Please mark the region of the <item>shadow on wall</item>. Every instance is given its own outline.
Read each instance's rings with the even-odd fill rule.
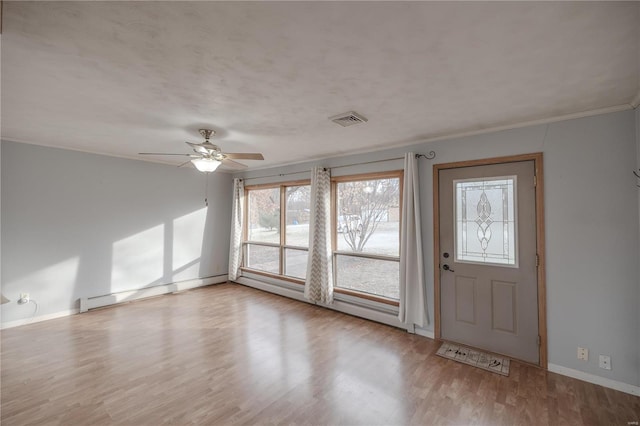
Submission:
[[[158,285],[205,277],[201,272],[208,273],[207,268],[201,266],[205,236],[208,208],[206,207],[113,242],[110,255],[102,259],[104,263],[110,263],[110,287],[103,293],[91,294],[90,297],[126,291],[139,290]],[[38,302],[38,289],[45,287],[55,287],[55,292],[47,292],[46,306],[68,306],[68,310],[79,308],[78,299],[72,296],[78,293],[81,283],[78,279],[82,256],[78,255],[64,260],[3,284],[1,289],[16,303],[22,293],[29,293],[32,300]],[[36,304],[31,304],[24,306],[3,305],[3,314],[13,319],[28,318],[36,313]]]
[[[112,249],[111,287],[109,293],[114,293],[199,277],[200,265],[207,208],[203,208],[163,224],[145,230],[115,242]]]
[[[116,292],[141,290],[156,285],[225,274],[228,255],[228,231],[231,213],[231,176],[224,173],[205,175],[195,170],[24,144],[2,142],[2,293],[11,301],[1,306],[2,323],[28,319],[34,314],[35,304],[17,305],[21,293],[26,293],[39,304],[38,316],[62,314],[79,308],[79,299],[105,295]],[[214,201],[205,206],[205,198]],[[219,236],[214,230],[225,230]]]

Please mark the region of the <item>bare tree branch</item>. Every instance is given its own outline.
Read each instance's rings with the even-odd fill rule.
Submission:
[[[399,178],[347,182],[339,184],[339,201],[340,209],[338,218],[339,222],[338,226],[343,232],[343,239],[353,251],[362,252],[381,221],[388,217],[390,207],[397,206],[399,201]]]

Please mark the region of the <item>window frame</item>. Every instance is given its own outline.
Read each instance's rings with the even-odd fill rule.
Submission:
[[[286,267],[286,260],[285,249],[304,250],[308,253],[309,247],[304,247],[286,244],[286,193],[287,187],[304,186],[310,186],[311,181],[308,179],[275,183],[249,185],[244,187],[245,204],[243,221],[242,244],[243,261],[240,270],[255,274],[277,279],[279,279],[297,284],[304,285],[306,280],[290,276],[284,274]],[[249,211],[249,192],[253,190],[273,189],[278,187],[280,198],[280,222],[279,243],[272,243],[248,241]],[[279,270],[278,274],[255,269],[245,265],[247,257],[247,247],[250,245],[265,246],[267,247],[278,248],[279,259],[278,260]]]
[[[309,247],[303,247],[286,244],[286,187],[311,185],[310,179],[291,181],[251,185],[245,186],[244,191],[245,199],[242,242],[243,256],[243,264],[240,269],[249,273],[289,282],[300,285],[304,285],[306,280],[290,276],[284,275],[286,258],[285,249],[306,250],[308,253]],[[249,211],[249,192],[253,190],[268,189],[279,188],[280,194],[280,239],[279,244],[273,243],[248,241]],[[400,238],[404,191],[404,169],[390,171],[344,175],[331,178],[331,244],[333,265],[337,265],[336,256],[344,256],[359,257],[376,260],[400,262],[400,252],[397,257],[370,253],[356,253],[349,251],[337,250],[337,236],[338,200],[337,187],[338,183],[347,182],[394,178],[399,179],[399,221],[398,242]],[[279,270],[278,274],[251,268],[244,264],[247,258],[246,253],[247,245],[255,245],[279,248]],[[397,307],[399,306],[399,300],[352,289],[338,287],[334,285],[334,292],[340,294],[359,298]],[[337,283],[337,268],[333,267],[333,284]]]
[[[400,246],[400,235],[402,223],[402,211],[404,191],[404,169],[390,171],[358,174],[333,177],[331,179],[331,233],[332,259],[333,265],[337,264],[336,260],[337,256],[345,256],[358,257],[377,260],[400,262],[400,252],[397,256],[392,256],[376,254],[358,253],[337,249],[338,234],[337,230],[338,216],[338,183],[394,178],[399,179],[399,220],[398,241]],[[397,307],[399,306],[399,300],[394,299],[383,296],[347,288],[342,288],[337,286],[337,268],[333,267],[334,292],[357,297]]]

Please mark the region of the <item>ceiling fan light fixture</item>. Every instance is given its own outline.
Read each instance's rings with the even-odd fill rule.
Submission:
[[[196,169],[202,172],[212,172],[216,170],[221,163],[220,161],[214,159],[208,158],[197,158],[190,161],[195,165]]]

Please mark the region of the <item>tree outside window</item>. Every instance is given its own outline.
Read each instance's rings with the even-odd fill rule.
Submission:
[[[399,242],[400,220],[401,172],[389,172],[386,176],[368,179],[366,176],[337,179],[336,188],[336,245],[334,255],[335,284],[337,292],[341,289],[369,294],[387,299],[397,300],[399,296]]]
[[[338,249],[359,252],[369,252],[394,256],[399,254],[399,217],[400,183],[399,178],[382,179],[346,182],[341,182],[337,184],[338,198],[338,213],[337,217]]]

